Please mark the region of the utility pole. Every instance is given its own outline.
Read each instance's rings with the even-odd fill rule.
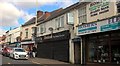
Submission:
[[[37,28],[37,17],[38,5],[38,0],[36,0],[36,12],[35,21],[35,25],[33,31],[34,29],[34,35],[33,33],[34,39],[34,44],[36,47],[36,38],[37,32],[36,34],[37,30],[36,32]]]

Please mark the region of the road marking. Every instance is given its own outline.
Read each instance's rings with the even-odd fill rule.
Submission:
[[[31,62],[36,64],[40,64],[40,63],[32,61]]]
[[[8,64],[12,64],[10,63],[8,62]]]

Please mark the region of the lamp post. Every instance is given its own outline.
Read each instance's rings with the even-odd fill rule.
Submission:
[[[38,0],[36,0],[36,13],[35,22],[35,26],[33,27],[33,31],[34,31],[32,35],[32,40],[34,41],[34,45],[36,45],[36,38],[37,26],[36,27],[37,23],[37,17],[38,5]]]
[[[53,28],[51,27],[50,26],[48,30],[51,32],[51,40],[53,37]],[[54,59],[54,52],[53,43],[51,47],[52,51],[52,59]]]
[[[53,28],[51,27],[50,26],[48,30],[51,32],[51,38],[53,38],[53,34],[52,36],[53,32]]]

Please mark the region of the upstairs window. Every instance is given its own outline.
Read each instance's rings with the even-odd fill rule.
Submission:
[[[28,38],[28,29],[29,28],[25,29],[26,37],[24,38]]]
[[[40,33],[45,33],[46,31],[45,24],[41,24],[40,27]]]
[[[86,23],[87,21],[87,16],[86,11],[86,7],[82,7],[78,9],[78,15],[79,23]]]
[[[58,18],[55,20],[55,27],[56,29],[61,28],[65,27],[64,26],[64,16],[62,16]]]

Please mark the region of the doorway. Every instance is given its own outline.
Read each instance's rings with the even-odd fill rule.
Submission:
[[[81,53],[80,55],[81,51],[80,47],[81,49],[80,42],[75,42],[74,45],[74,50],[75,52],[74,53],[75,57],[74,55],[75,64],[80,64],[81,60],[80,61]]]

